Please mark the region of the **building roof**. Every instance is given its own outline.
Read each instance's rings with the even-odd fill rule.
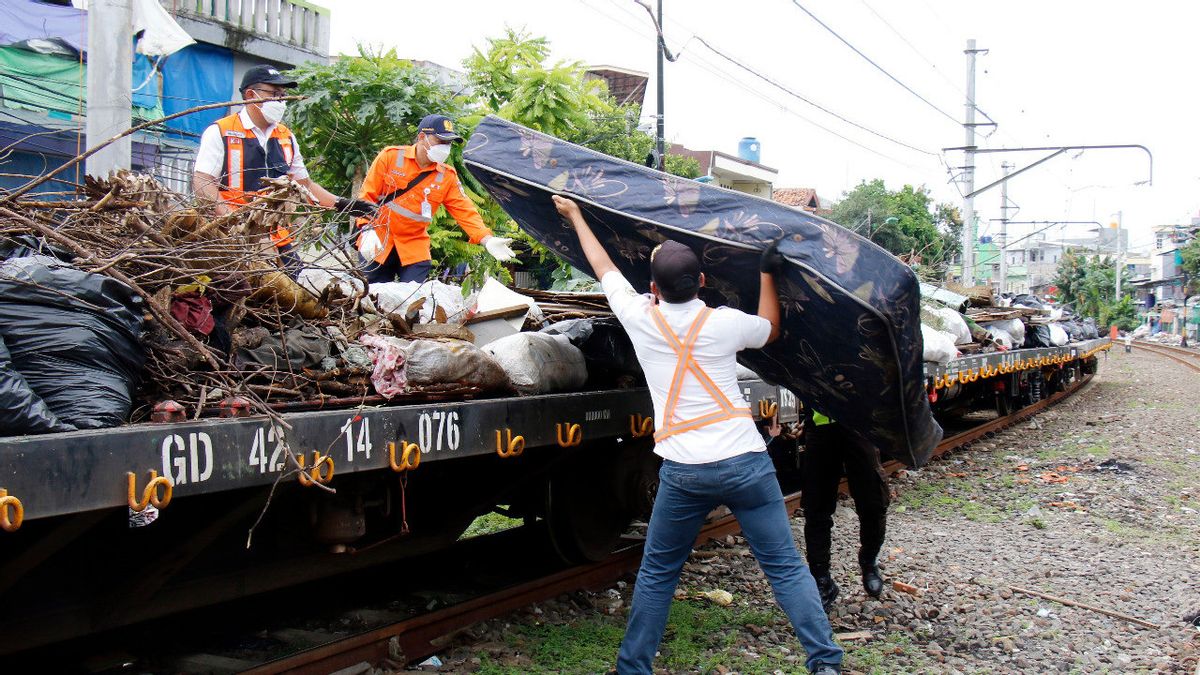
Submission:
[[[775,201],[790,206],[804,208],[815,208],[819,207],[820,201],[814,188],[794,187],[792,188],[778,188],[773,191],[772,198]]]
[[[635,103],[639,106],[643,104],[648,80],[648,73],[607,65],[598,65],[587,68],[587,77],[605,80],[609,92],[619,104]]]

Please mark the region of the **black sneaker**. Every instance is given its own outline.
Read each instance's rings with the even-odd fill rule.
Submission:
[[[815,668],[810,672],[814,675],[840,675],[841,671],[839,666],[824,664],[817,664]]]

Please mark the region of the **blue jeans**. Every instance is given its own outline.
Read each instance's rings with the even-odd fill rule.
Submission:
[[[821,604],[818,590],[798,551],[772,462],[767,452],[750,452],[723,461],[701,464],[682,464],[665,459],[659,473],[660,483],[649,526],[641,566],[638,573],[625,636],[620,649],[617,666],[620,675],[649,674],[666,625],[670,604],[683,567],[707,514],[723,503],[733,512],[752,551],[771,584],[776,600],[790,621],[808,657],[806,664],[811,671],[821,665],[841,666],[843,651],[833,640],[831,626]]]
[[[360,268],[366,277],[369,284],[390,282],[394,281],[405,282],[415,281],[422,282],[428,280],[429,274],[432,269],[432,262],[427,260],[406,265],[402,264],[394,249],[382,264],[363,259],[360,253]]]

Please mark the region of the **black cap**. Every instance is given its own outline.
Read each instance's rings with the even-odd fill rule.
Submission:
[[[677,242],[668,240],[656,247],[651,254],[651,276],[664,300],[671,303],[685,302],[695,297],[699,290],[700,263],[698,257],[689,247]]]
[[[451,141],[463,141],[462,137],[454,132],[454,126],[451,120],[444,115],[436,114],[431,114],[423,118],[418,126],[418,132],[436,135],[440,140]]]
[[[298,83],[273,66],[264,64],[249,68],[244,75],[239,90],[242,91],[256,84],[268,84],[288,88],[294,88]]]

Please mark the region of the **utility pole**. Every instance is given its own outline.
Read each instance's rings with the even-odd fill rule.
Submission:
[[[665,159],[664,100],[664,61],[665,41],[662,33],[663,19],[663,0],[658,0],[658,38],[656,42],[657,76],[657,122],[656,145],[657,150],[656,169],[660,171],[664,170]]]
[[[1114,302],[1119,301],[1121,294],[1122,251],[1121,240],[1122,218],[1122,211],[1117,211],[1117,228],[1115,234],[1116,264],[1115,277],[1115,291]]]
[[[1008,204],[1007,179],[1001,183],[1000,249],[999,286],[1000,293],[1007,292],[1007,276],[1008,272],[1007,253],[1007,230],[1008,220],[1007,216]],[[1005,162],[1001,166],[1006,179],[1013,165]]]
[[[965,287],[974,286],[974,246],[976,237],[975,230],[974,195],[975,115],[976,110],[975,99],[975,72],[976,54],[987,50],[977,50],[975,39],[968,39],[965,52],[967,59],[966,105],[964,128],[965,132],[963,178],[965,189],[963,203],[962,266],[962,282]]]
[[[129,129],[132,116],[132,0],[91,0],[88,9],[88,45],[86,146],[93,147]],[[131,167],[131,138],[127,136],[107,146],[86,160],[86,174],[97,177],[106,177],[112,170]]]

